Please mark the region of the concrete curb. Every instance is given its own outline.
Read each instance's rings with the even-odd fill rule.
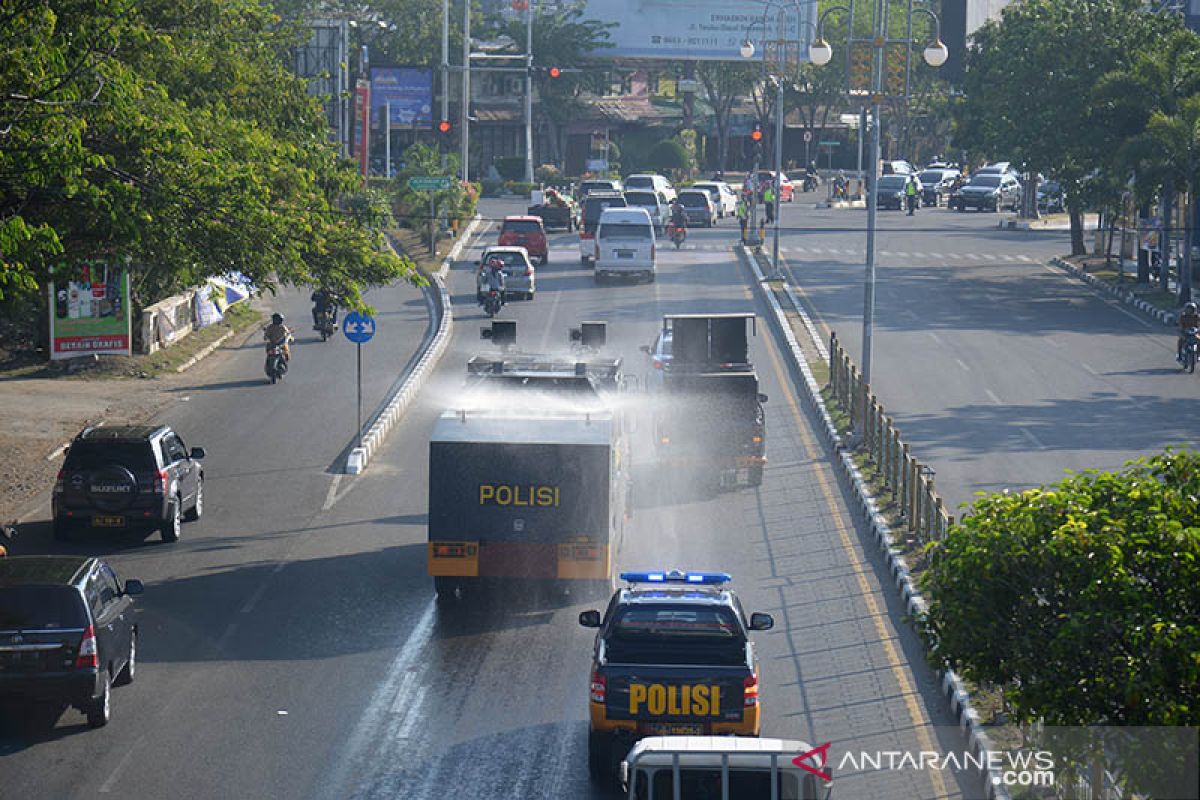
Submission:
[[[805,397],[821,419],[825,439],[836,455],[834,463],[850,485],[880,550],[884,555],[897,592],[904,602],[911,621],[926,612],[926,602],[917,589],[899,550],[891,546],[891,530],[880,513],[871,493],[855,464],[845,442],[835,427],[812,373],[783,310],[773,293],[764,283],[765,277],[757,262],[744,247],[738,246],[738,254],[752,272],[756,286],[772,309],[772,323],[788,344],[793,362],[802,374]],[[966,737],[969,749],[977,756],[986,761],[991,744],[979,721],[978,715],[971,705],[969,695],[957,674],[949,670],[940,672],[940,688],[958,719],[960,728]],[[999,771],[988,768],[985,775],[988,800],[1010,800],[1010,795],[1002,783]],[[809,332],[815,334],[816,328],[789,288],[788,296]],[[814,339],[819,345],[823,342],[818,335]]]
[[[450,294],[446,286],[446,277],[451,265],[459,256],[466,243],[473,237],[481,218],[476,215],[444,259],[438,271],[429,277],[441,308],[436,331],[426,344],[424,351],[405,379],[385,401],[375,420],[363,436],[361,448],[353,448],[346,458],[345,473],[355,475],[362,472],[423,386],[447,349],[452,335],[453,319]]]
[[[1094,276],[1056,256],[1049,261],[1050,265],[1063,270],[1082,280],[1093,288],[1117,298],[1124,304],[1132,307],[1152,317],[1164,325],[1172,326],[1177,323],[1178,318],[1176,313],[1160,309],[1137,297],[1133,292],[1115,286],[1108,282]]]
[[[193,356],[175,369],[176,373],[182,373],[210,354],[232,336],[234,332],[231,330],[223,335],[213,342],[206,346]]]

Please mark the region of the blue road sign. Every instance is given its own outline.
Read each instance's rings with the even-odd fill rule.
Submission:
[[[374,318],[354,312],[350,312],[344,317],[342,329],[346,337],[352,342],[359,344],[369,341],[375,335],[376,324]]]

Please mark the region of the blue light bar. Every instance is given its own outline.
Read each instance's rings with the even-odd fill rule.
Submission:
[[[669,570],[652,572],[641,571],[637,572],[622,572],[619,576],[621,580],[631,583],[675,583],[695,585],[718,585],[730,582],[733,578],[726,572],[714,572]]]

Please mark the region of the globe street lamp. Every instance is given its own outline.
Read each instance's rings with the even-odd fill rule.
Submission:
[[[909,49],[921,43],[913,39],[890,37],[887,32],[889,0],[874,0],[873,31],[871,37],[856,37],[852,28],[847,32],[846,47],[851,48],[855,44],[868,44],[873,50],[870,91],[871,113],[869,126],[871,131],[870,152],[872,167],[867,173],[867,208],[868,214],[864,293],[862,375],[863,383],[871,381],[872,343],[876,275],[875,248],[877,213],[876,175],[880,161],[880,119],[883,94],[884,53],[887,44],[902,45]],[[907,28],[911,33],[913,14],[924,14],[931,20],[934,30],[933,40],[923,50],[924,61],[932,67],[940,67],[948,59],[948,50],[940,38],[940,22],[936,14],[925,8],[914,8],[910,5],[906,13]],[[832,58],[832,48],[823,35],[825,21],[829,15],[836,12],[846,14],[853,20],[853,11],[846,6],[836,5],[828,8],[821,14],[817,27],[817,38],[810,48],[810,60],[817,65],[827,65]],[[907,85],[904,96],[907,101]]]

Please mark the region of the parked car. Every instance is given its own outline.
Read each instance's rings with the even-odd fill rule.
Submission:
[[[1012,174],[997,174],[991,173],[976,175],[953,196],[955,210],[963,211],[969,208],[980,210],[998,211],[1002,208],[1018,209],[1021,201],[1021,185]]]
[[[595,248],[595,279],[598,283],[605,277],[643,277],[649,282],[654,282],[656,275],[656,242],[654,225],[647,210],[642,207],[610,208],[603,211],[597,228]]]
[[[595,246],[595,233],[603,210],[607,208],[621,208],[626,207],[627,203],[622,193],[592,191],[583,202],[579,230],[580,262],[587,265],[594,256]]]
[[[680,191],[677,198],[684,210],[685,218],[689,227],[712,227],[716,224],[717,212],[710,196],[705,190],[692,188]]]
[[[482,299],[482,294],[486,272],[485,266],[495,258],[503,263],[503,270],[505,277],[505,294],[508,298],[521,297],[527,300],[533,300],[536,290],[536,272],[525,247],[503,246],[493,246],[485,249],[477,264],[477,301]]]
[[[532,259],[537,259],[540,266],[549,262],[549,247],[543,223],[539,217],[528,215],[513,215],[505,217],[500,228],[498,244],[502,246],[517,246],[524,247]]]
[[[769,183],[773,185],[775,179],[775,175],[774,171],[766,170],[761,170],[756,173],[756,187],[758,194],[758,198],[761,202],[763,191]],[[780,173],[780,202],[794,202],[794,188],[792,182],[785,173]]]
[[[78,556],[21,556],[0,558],[0,702],[39,705],[58,712],[71,705],[86,715],[89,727],[105,726],[111,717],[111,687],[132,683],[137,667],[138,626],[133,608],[133,597],[144,592],[141,582],[132,578],[121,583],[112,567],[101,559]]]
[[[1038,184],[1037,203],[1039,211],[1045,213],[1061,213],[1065,211],[1065,194],[1059,182],[1055,181],[1045,181]]]
[[[881,176],[876,183],[876,198],[877,208],[901,210],[905,209],[905,186],[909,178],[909,175],[900,175],[893,174]],[[920,185],[918,185],[918,208],[920,203],[919,197],[921,192]]]
[[[627,189],[624,194],[627,206],[646,208],[655,227],[656,233],[660,234],[664,231],[670,217],[669,204],[670,199],[660,192],[649,190],[631,190]]]
[[[581,203],[586,199],[587,195],[593,192],[622,192],[624,187],[619,179],[589,179],[580,182],[575,194],[577,201]]]
[[[948,197],[952,190],[959,175],[957,170],[950,168],[931,168],[922,172],[918,177],[922,187],[922,193],[921,202],[923,206],[936,207],[942,205],[943,199]]]
[[[662,194],[668,202],[676,196],[676,190],[668,179],[660,175],[649,173],[630,175],[624,179],[624,191],[637,190],[651,190]]]
[[[718,218],[735,215],[738,201],[738,194],[725,181],[701,181],[693,184],[690,188],[707,191],[717,208]]]
[[[52,493],[52,514],[54,538],[65,541],[75,532],[90,531],[158,529],[164,542],[177,542],[181,532],[181,521],[199,519],[203,511],[204,472],[200,461],[206,456],[202,447],[187,448],[179,435],[167,425],[89,426],[70,443]]]

